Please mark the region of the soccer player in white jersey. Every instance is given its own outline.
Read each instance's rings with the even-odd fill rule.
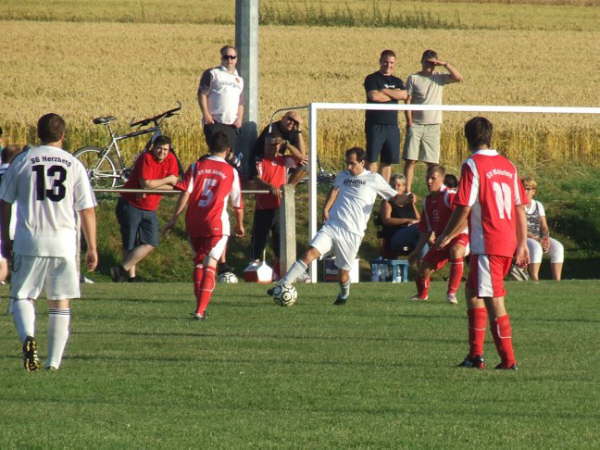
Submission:
[[[334,305],[344,305],[348,299],[350,290],[350,274],[351,265],[357,254],[377,195],[387,200],[398,202],[407,200],[395,191],[380,174],[365,169],[365,151],[357,146],[346,151],[345,156],[346,169],[338,174],[324,206],[323,216],[324,224],[311,242],[309,250],[298,260],[294,263],[287,273],[278,283],[285,284],[291,284],[304,273],[311,262],[333,249],[335,256],[335,262],[339,274],[340,292],[335,301]]]
[[[475,117],[465,124],[465,135],[472,155],[463,163],[457,195],[454,201],[456,206],[445,229],[436,242],[436,248],[444,248],[462,230],[468,218],[471,248],[470,269],[466,292],[468,311],[469,353],[460,366],[481,369],[485,368],[483,350],[488,316],[497,351],[502,360],[496,369],[516,370],[517,366],[512,345],[512,328],[504,302],[505,291],[504,278],[510,270],[514,258],[517,265],[526,266],[528,262],[527,235],[527,224],[525,212],[526,196],[515,167],[510,160],[490,148],[493,127],[490,121],[483,117]]]
[[[94,270],[97,265],[95,205],[96,201],[84,167],[77,159],[62,149],[65,133],[65,122],[59,115],[51,113],[43,116],[38,120],[37,131],[42,144],[22,152],[13,162],[4,176],[0,192],[0,205],[2,221],[2,254],[13,262],[10,295],[13,305],[13,317],[18,334],[23,346],[23,361],[26,370],[33,371],[39,368],[35,335],[35,302],[44,287],[48,301],[48,355],[45,365],[46,369],[55,370],[59,368],[69,335],[70,311],[70,299],[80,297],[78,266],[76,255],[77,230],[76,213],[80,215],[83,233],[88,247],[86,260],[88,270]],[[14,243],[9,238],[11,204],[18,201],[17,222]]]

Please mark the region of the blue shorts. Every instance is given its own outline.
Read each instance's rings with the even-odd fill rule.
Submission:
[[[130,251],[139,245],[146,244],[157,247],[160,239],[159,226],[156,211],[149,211],[140,209],[133,206],[121,197],[117,202],[116,214],[120,227],[124,251]]]

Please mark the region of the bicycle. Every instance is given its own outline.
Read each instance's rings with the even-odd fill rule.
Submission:
[[[152,123],[151,127],[116,136],[109,124],[117,119],[113,116],[96,117],[91,121],[96,125],[102,125],[106,127],[111,139],[105,147],[85,146],[75,151],[74,156],[81,161],[86,170],[92,186],[96,188],[113,188],[123,185],[127,180],[131,171],[127,166],[120,150],[118,142],[146,134],[152,134],[143,151],[149,150],[156,137],[162,135],[161,124],[164,119],[174,116],[181,110],[182,106],[178,100],[178,106],[152,117],[129,123],[130,127],[144,127]],[[181,163],[175,154],[180,170],[180,175],[183,171]]]

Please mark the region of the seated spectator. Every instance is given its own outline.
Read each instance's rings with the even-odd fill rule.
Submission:
[[[258,189],[269,189],[269,194],[257,194],[253,225],[252,230],[251,259],[258,264],[266,246],[269,234],[271,234],[273,252],[277,260],[273,264],[277,276],[278,275],[279,243],[279,208],[281,201],[281,187],[288,182],[289,170],[298,167],[305,159],[305,155],[292,146],[288,146],[280,136],[267,137],[267,143],[262,156],[256,163],[257,176],[256,181]],[[301,169],[293,175],[289,181],[290,184],[296,184],[304,173]],[[289,150],[289,155],[284,154]]]
[[[382,233],[382,237],[384,240],[384,253],[389,253],[391,255],[408,254],[414,249],[419,239],[419,231],[418,224],[420,219],[420,215],[416,205],[417,201],[417,197],[413,194],[409,195],[410,201],[401,207],[389,201],[383,201],[381,205],[380,214],[380,221],[383,226]],[[390,177],[390,186],[395,189],[397,193],[401,195],[406,193],[406,180],[404,175],[395,174]]]
[[[285,148],[294,149],[306,156],[306,148],[302,133],[302,120],[300,115],[294,111],[287,111],[280,120],[273,123],[269,126],[265,127],[257,139],[250,156],[250,162],[253,167],[255,161],[260,160],[264,153],[266,141],[267,137],[277,136],[281,137],[286,143]],[[255,166],[250,172],[252,178],[257,175]]]
[[[522,180],[529,202],[526,209],[528,228],[528,246],[530,257],[530,262],[528,269],[531,279],[535,281],[539,280],[539,272],[543,254],[546,253],[550,256],[552,278],[560,282],[564,259],[564,248],[562,244],[549,236],[549,231],[544,208],[541,202],[534,200],[537,190],[537,182],[531,177],[525,177]]]

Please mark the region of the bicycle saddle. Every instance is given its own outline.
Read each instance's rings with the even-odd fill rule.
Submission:
[[[116,117],[112,116],[107,116],[105,117],[98,117],[93,119],[93,123],[96,124],[106,124],[111,122],[112,121],[116,120]]]

